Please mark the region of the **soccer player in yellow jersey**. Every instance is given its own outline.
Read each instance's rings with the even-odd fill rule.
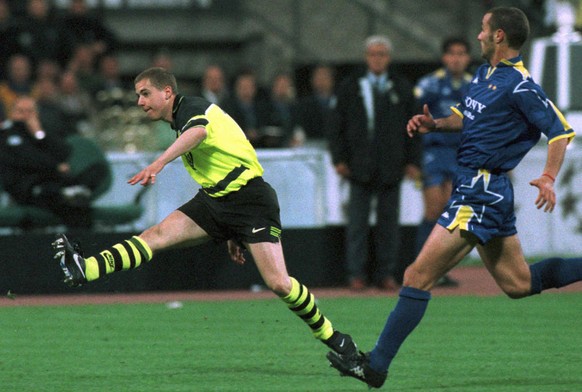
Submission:
[[[83,258],[77,248],[73,247],[64,234],[58,235],[53,245],[67,284],[77,286],[116,271],[132,269],[150,260],[157,251],[170,248],[197,245],[212,239],[226,241],[231,258],[235,263],[244,264],[243,246],[250,252],[266,285],[286,303],[289,308],[308,324],[314,336],[338,353],[355,354],[358,350],[350,336],[333,329],[330,321],[320,313],[313,296],[304,285],[288,275],[280,240],[281,226],[276,192],[262,177],[263,169],[259,162],[255,151],[236,122],[218,106],[198,97],[189,97],[178,94],[175,76],[161,68],[149,68],[134,79],[137,102],[151,120],[160,120],[170,123],[178,138],[159,157],[129,180],[129,184],[147,186],[155,184],[157,175],[168,163],[181,156],[186,170],[202,187],[195,197],[174,211],[160,223],[131,238],[88,258]]]

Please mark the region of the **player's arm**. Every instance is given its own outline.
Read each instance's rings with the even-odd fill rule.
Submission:
[[[207,134],[206,128],[202,126],[195,126],[183,132],[157,159],[144,169],[131,178],[128,182],[129,184],[134,185],[137,183],[144,185],[154,184],[156,175],[170,162],[185,153],[195,148],[206,138]]]
[[[554,188],[554,183],[564,160],[569,138],[559,138],[549,143],[547,158],[543,173],[540,177],[531,181],[530,185],[537,187],[539,190],[539,194],[535,201],[536,207],[540,209],[545,206],[544,212],[552,212],[556,203],[556,196]]]
[[[417,132],[422,134],[434,131],[447,132],[456,132],[462,130],[462,118],[455,112],[449,116],[444,118],[434,119],[428,108],[427,103],[423,107],[423,113],[414,116],[408,121],[407,128],[407,132],[410,137],[413,137]]]
[[[546,95],[539,85],[530,80],[519,84],[520,88],[515,89],[512,95],[513,103],[528,122],[544,133],[548,139],[548,151],[544,170],[538,178],[531,181],[530,185],[537,187],[539,192],[534,204],[539,209],[543,208],[545,212],[552,212],[556,203],[556,195],[554,189],[554,183],[564,160],[567,146],[574,136],[574,132],[561,112]]]

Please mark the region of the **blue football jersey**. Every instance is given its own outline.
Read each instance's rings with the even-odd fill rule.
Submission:
[[[426,103],[434,118],[439,118],[448,117],[451,113],[451,107],[460,103],[472,78],[470,74],[466,73],[461,80],[455,80],[445,68],[441,68],[419,79],[415,87],[415,96],[421,107]],[[425,147],[435,146],[458,147],[461,137],[458,133],[435,132],[422,135],[422,142]]]
[[[463,128],[457,161],[460,166],[476,169],[480,169],[508,171],[516,167],[529,150],[537,143],[543,133],[547,138],[549,143],[561,138],[572,139],[575,134],[563,115],[548,98],[540,86],[535,83],[524,66],[521,56],[508,60],[503,60],[495,67],[485,64],[479,67],[461,103],[452,109],[463,119]]]

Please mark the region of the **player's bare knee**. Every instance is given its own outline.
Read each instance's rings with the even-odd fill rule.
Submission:
[[[404,277],[402,280],[402,286],[413,287],[420,290],[430,290],[434,285],[440,277],[433,271],[422,266],[415,262],[410,265],[404,272]]]
[[[413,263],[413,264],[408,267],[405,271],[403,279],[403,286],[412,287],[420,289],[425,289],[430,286],[430,282],[428,280],[428,275],[421,270]]]
[[[411,267],[408,267],[405,271],[403,277],[403,285],[406,286],[410,286],[411,282],[413,282],[414,281],[415,271],[412,270]]]
[[[502,287],[502,289],[507,296],[512,299],[519,299],[524,298],[530,295],[531,291],[531,289],[529,285],[510,285],[508,286]]]
[[[291,291],[291,284],[288,277],[284,278],[270,279],[265,282],[268,288],[272,291],[279,296],[287,296]]]

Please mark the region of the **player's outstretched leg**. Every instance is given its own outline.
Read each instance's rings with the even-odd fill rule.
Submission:
[[[531,279],[531,295],[538,294],[547,289],[554,288],[560,288],[582,280],[582,258],[572,258],[566,259],[557,257],[541,260],[541,261],[530,265]]]
[[[353,377],[365,382],[372,387],[381,386],[388,375],[388,369],[402,344],[423,318],[431,296],[430,292],[411,287],[405,286],[400,289],[399,299],[396,306],[390,314],[373,350],[367,354],[361,354],[351,357],[343,355],[339,356],[329,353],[328,357],[332,366],[339,370],[341,374]]]
[[[370,354],[360,352],[350,356],[348,355],[344,355],[333,352],[329,352],[327,356],[331,366],[338,370],[342,376],[347,376],[355,378],[366,383],[369,387],[380,388],[384,383],[388,375],[388,372],[380,372],[375,370],[370,367]]]
[[[295,278],[291,277],[292,288],[290,292],[287,296],[281,298],[286,303],[290,310],[302,319],[311,329],[314,336],[336,352],[342,354],[351,356],[357,353],[357,347],[350,335],[345,334],[333,329],[332,323],[326,317],[322,315],[318,307],[315,302],[315,298],[304,285],[298,282]]]
[[[95,280],[108,274],[116,271],[127,270],[139,267],[145,261],[151,260],[152,256],[152,252],[149,246],[140,238],[136,236],[117,244],[112,247],[101,252],[96,256],[84,258],[79,247],[72,245],[64,234],[59,234],[52,244],[53,248],[56,252],[55,257],[60,260],[60,265],[65,275],[64,282],[73,287],[79,286],[89,281]]]

